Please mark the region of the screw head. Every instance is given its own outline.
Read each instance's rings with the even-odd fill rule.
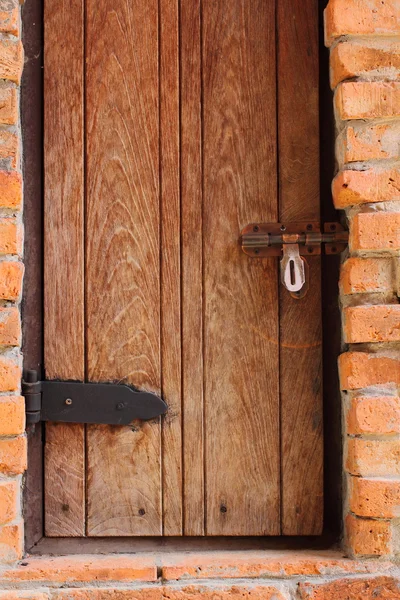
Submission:
[[[144,508],[140,508],[138,511],[139,515],[142,516],[144,515],[146,511],[145,510]]]
[[[225,505],[221,505],[220,508],[220,512],[222,513],[226,513],[227,511],[227,507]]]
[[[67,398],[65,401],[65,404],[69,406],[72,405],[72,400],[71,398]]]
[[[254,252],[257,256],[258,255],[260,251],[259,249],[255,249]]]
[[[307,224],[306,230],[307,229],[309,231],[311,231],[313,227],[312,224]]]
[[[120,402],[121,403],[117,403],[116,408],[116,410],[123,410],[124,408],[124,403]]]
[[[282,225],[281,225],[280,229],[281,231],[285,231],[286,230],[286,226]]]
[[[255,225],[253,228],[253,230],[254,232],[258,232],[259,230],[259,226]]]

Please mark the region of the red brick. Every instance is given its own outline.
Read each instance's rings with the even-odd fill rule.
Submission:
[[[18,391],[20,386],[21,378],[21,369],[20,365],[16,363],[14,359],[8,357],[0,356],[0,392]]]
[[[14,307],[0,307],[0,346],[18,346],[21,342],[21,331],[20,314],[18,308]]]
[[[347,259],[341,268],[340,283],[340,287],[343,294],[376,293],[392,292],[395,289],[394,270],[391,258],[358,258],[356,257]]]
[[[24,432],[25,425],[25,399],[21,396],[0,396],[0,435],[18,435]]]
[[[20,224],[15,221],[17,220],[10,218],[0,218],[0,254],[21,254],[22,250],[22,228]]]
[[[19,0],[9,0],[0,4],[0,33],[7,33],[15,35],[19,35],[19,24],[20,20],[19,13]]]
[[[17,210],[21,208],[22,198],[22,179],[20,173],[13,171],[0,171],[0,206],[6,208]]]
[[[357,77],[364,78],[378,77],[393,80],[400,79],[400,44],[398,40],[391,40],[376,38],[362,38],[341,42],[332,48],[330,58],[330,75],[331,85],[334,89],[341,81]]]
[[[339,357],[339,363],[340,381],[341,389],[346,390],[361,389],[369,386],[391,384],[400,385],[400,356],[387,356],[380,354],[375,354],[360,352],[346,352]]]
[[[23,274],[24,274],[24,266],[22,262],[14,261],[2,261],[0,264],[0,299],[5,300],[17,301],[21,298]]]
[[[23,66],[24,54],[21,41],[0,40],[0,78],[6,80],[19,84],[20,83]]]
[[[350,400],[350,407],[347,414],[347,433],[352,435],[363,434],[389,434],[400,433],[400,398],[397,396],[382,396],[378,397],[362,396],[356,396]]]
[[[351,251],[396,251],[400,249],[400,212],[390,212],[376,211],[374,212],[361,212],[354,216],[350,221],[350,228],[349,243]]]
[[[333,181],[332,190],[335,207],[339,209],[345,208],[352,205],[356,205],[368,203],[377,203],[387,201],[400,200],[400,170],[395,168],[388,169],[384,167],[372,167],[361,171],[359,170],[343,170],[338,173]]]
[[[388,576],[382,576],[378,577],[357,579],[341,579],[326,583],[309,583],[307,582],[299,584],[300,599],[304,600],[398,600],[400,597],[400,583],[399,579]]]
[[[359,82],[344,82],[339,85],[335,94],[335,105],[338,118],[342,120],[359,119],[370,119],[392,117],[400,117],[400,82]]]
[[[12,125],[17,124],[18,120],[18,98],[16,88],[0,88],[0,123],[5,124]]]
[[[20,436],[18,437],[0,439],[0,473],[11,474],[21,474],[26,470],[27,462],[27,451],[26,436]]]
[[[225,586],[220,584],[207,583],[203,585],[192,585],[183,587],[167,586],[146,587],[133,589],[90,588],[61,590],[53,592],[52,600],[164,600],[186,600],[190,599],[195,600],[289,600],[289,595],[284,593],[274,585],[268,584],[250,585],[242,584]]]
[[[23,526],[22,521],[16,524],[11,524],[0,527],[0,561],[4,563],[10,563],[14,562],[22,557],[23,549]]]
[[[347,163],[359,161],[387,159],[397,159],[399,155],[400,121],[396,121],[380,123],[370,122],[359,122],[355,121],[346,125],[346,126],[338,137],[336,145],[336,150],[338,161],[341,166]]]
[[[370,0],[366,3],[365,0],[330,0],[324,13],[325,21],[325,36],[327,45],[331,45],[334,39],[346,35],[378,35],[383,36],[398,35],[400,32],[400,8],[398,0]]]
[[[363,305],[345,308],[343,312],[344,320],[344,341],[348,343],[379,342],[396,342],[400,341],[400,304],[389,304],[387,305]]]
[[[349,473],[366,477],[377,477],[396,476],[400,475],[400,439],[395,439],[377,440],[354,438],[349,438],[347,444],[347,449],[346,468]]]
[[[361,519],[349,514],[346,518],[345,523],[345,528],[346,542],[348,547],[355,556],[372,556],[390,554],[392,549],[392,534],[390,521],[384,521],[368,519]]]
[[[0,481],[0,526],[15,519],[17,516],[19,508],[19,501],[20,485],[17,480],[12,480],[8,481]]]
[[[350,477],[348,479],[348,489],[349,507],[350,511],[358,516],[373,518],[382,518],[386,519],[395,518],[400,516],[400,480],[367,479],[360,477]]]

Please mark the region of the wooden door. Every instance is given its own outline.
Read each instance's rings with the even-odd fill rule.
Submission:
[[[240,229],[252,222],[319,220],[318,157],[318,17],[316,0],[97,0],[45,0],[45,370],[47,379],[126,382],[161,395],[169,406],[166,417],[125,427],[53,423],[46,425],[45,468],[45,531],[47,536],[125,536],[308,535],[322,532],[322,440],[320,258],[310,258],[310,290],[304,299],[295,301],[279,283],[278,258],[253,259],[240,251]]]

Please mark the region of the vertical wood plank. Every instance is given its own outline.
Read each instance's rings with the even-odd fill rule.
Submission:
[[[83,0],[54,0],[45,2],[44,141],[45,185],[44,287],[44,310],[45,370],[48,379],[84,380],[84,270],[83,219],[84,210],[83,153]],[[82,425],[50,424],[46,425],[45,470],[45,535],[50,536],[66,535],[83,536],[85,530],[84,465],[84,429]],[[73,451],[66,455],[67,447],[73,447]]]
[[[193,536],[204,535],[204,491],[203,372],[202,295],[202,138],[201,111],[201,54],[200,50],[201,34],[200,12],[201,0],[180,0],[181,44],[181,211],[182,223],[181,227],[182,261],[182,357],[183,379],[183,457],[184,479],[184,534]]]
[[[87,59],[86,83],[87,137],[87,210],[86,229],[87,251],[86,269],[87,353],[88,378],[93,381],[115,380],[131,383],[140,388],[160,393],[160,290],[159,91],[159,27],[158,0],[138,0],[133,3],[127,0],[87,0],[87,28],[86,37]],[[150,422],[138,423],[133,427],[89,426],[87,433],[88,470],[87,489],[87,534],[94,536],[159,535],[162,531],[161,482],[161,443],[160,418]]]
[[[182,535],[183,527],[182,496],[182,428],[181,401],[181,300],[180,288],[181,284],[180,251],[180,177],[179,158],[180,136],[179,93],[179,0],[160,0],[160,106],[161,166],[161,241],[162,245],[161,262],[161,353],[162,375],[162,394],[168,405],[168,411],[162,422],[162,477],[163,499],[163,535]]]
[[[250,222],[277,220],[275,70],[275,3],[262,0],[203,0],[204,194],[204,281],[205,315],[204,332],[205,360],[206,503],[208,535],[277,535],[280,530],[279,391],[278,335],[278,300],[276,260],[252,260],[242,253],[238,242],[241,229]]]
[[[308,259],[310,267],[310,288],[306,297],[299,301],[293,300],[285,289],[280,290],[280,339],[282,462],[282,535],[309,535],[321,533],[323,516],[323,486],[322,389],[321,304],[320,257]],[[319,181],[318,42],[318,4],[316,0],[291,0],[290,3],[278,2],[278,87],[280,221],[320,221]]]

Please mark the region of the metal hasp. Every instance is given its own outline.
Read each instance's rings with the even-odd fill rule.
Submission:
[[[241,240],[242,250],[248,255],[256,258],[274,256],[282,256],[280,264],[281,272],[281,281],[294,298],[303,298],[308,289],[308,266],[304,256],[321,255],[321,246],[324,245],[325,254],[338,254],[344,250],[348,243],[348,232],[338,223],[325,223],[323,233],[318,222],[297,222],[288,224],[274,223],[257,223],[246,226],[241,233]]]
[[[166,413],[168,407],[163,400],[153,393],[138,391],[126,384],[91,383],[56,381],[38,381],[37,371],[28,371],[25,375],[22,385],[22,392],[25,397],[27,422],[31,424],[43,421],[81,423],[120,425],[128,425],[136,419],[147,420],[154,418]]]

